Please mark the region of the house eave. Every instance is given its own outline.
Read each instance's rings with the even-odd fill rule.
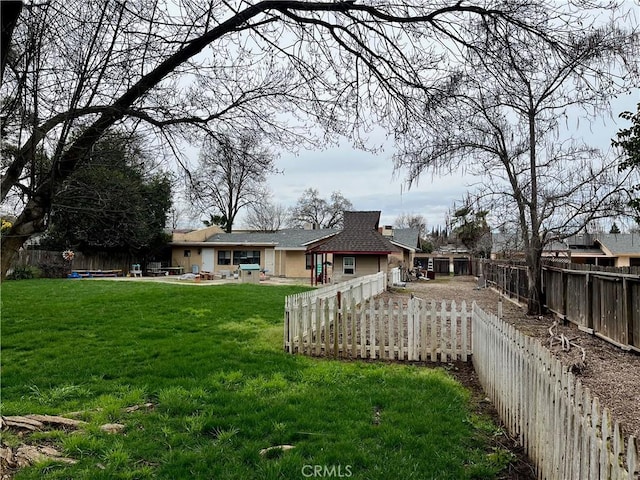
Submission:
[[[185,242],[169,242],[168,246],[173,247],[204,247],[209,246],[212,244],[210,242],[202,241],[197,241],[199,242],[193,241],[189,241]]]
[[[277,243],[263,242],[250,243],[240,242],[206,242],[170,242],[169,245],[173,247],[189,246],[206,247],[274,247],[278,245]]]
[[[404,250],[407,250],[413,253],[415,253],[417,250],[418,249],[414,247],[410,247],[406,245],[392,241],[391,242],[392,244]]]
[[[309,250],[309,253],[316,253],[320,254],[322,253],[338,255],[374,255],[378,256],[387,255],[394,253],[399,253],[396,251],[319,251]]]
[[[339,232],[334,232],[321,237],[315,238],[312,240],[302,243],[301,245],[305,247],[314,243],[316,243],[334,236]]]

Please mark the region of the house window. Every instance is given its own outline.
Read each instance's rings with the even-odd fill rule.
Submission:
[[[231,263],[231,251],[227,250],[218,250],[218,265],[230,265]]]
[[[311,270],[312,268],[312,259],[313,259],[312,255],[308,254],[306,254],[305,257],[305,269],[307,270]]]
[[[343,274],[346,275],[351,275],[355,274],[355,257],[344,257],[343,260]]]
[[[184,250],[184,257],[191,257],[191,250]]]
[[[260,251],[242,251],[238,250],[233,252],[233,265],[250,264],[260,264]]]

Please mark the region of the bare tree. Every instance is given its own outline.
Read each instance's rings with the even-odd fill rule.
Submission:
[[[52,197],[62,184],[86,159],[95,142],[112,127],[122,124],[128,129],[153,136],[185,168],[190,168],[181,141],[200,142],[204,136],[218,132],[251,129],[265,133],[273,143],[291,149],[332,141],[345,134],[359,147],[365,144],[360,134],[375,125],[403,132],[424,110],[424,103],[437,104],[448,92],[437,73],[440,66],[446,65],[447,48],[460,41],[459,28],[480,15],[498,25],[510,23],[535,30],[519,12],[528,1],[495,3],[486,7],[444,0],[361,4],[350,1],[259,1],[252,4],[242,0],[199,2],[179,0],[169,8],[163,1],[145,0],[87,2],[83,0],[54,0],[26,3],[8,42],[3,42],[3,76],[0,109],[3,155],[0,202],[15,204],[17,219],[2,240],[2,270],[3,276],[19,248],[31,236],[46,230]],[[322,138],[310,136],[312,121],[324,130]],[[52,160],[46,168],[36,160],[44,153]]]
[[[427,222],[426,218],[422,215],[418,214],[402,213],[395,220],[393,225],[397,228],[408,228],[415,229],[419,231],[420,238],[423,238],[425,236],[427,227]]]
[[[320,197],[319,190],[312,188],[308,188],[303,193],[295,206],[291,208],[289,224],[294,227],[302,227],[307,225],[311,225],[315,228],[339,228],[342,226],[345,212],[353,209],[353,204],[338,191],[334,191],[328,201]]]
[[[553,49],[524,30],[482,22],[468,32],[468,43],[473,47],[464,51],[465,63],[450,76],[451,94],[448,101],[434,111],[430,122],[423,124],[420,132],[410,131],[411,138],[427,139],[421,143],[406,143],[404,153],[397,158],[397,167],[408,169],[409,178],[414,180],[426,170],[441,171],[462,166],[480,179],[475,201],[505,228],[521,237],[527,262],[529,286],[528,311],[532,314],[540,314],[545,300],[541,296],[541,258],[544,246],[552,240],[572,235],[596,219],[617,213],[624,203],[619,196],[630,175],[618,175],[617,161],[562,131],[561,119],[588,117],[588,112],[603,111],[614,94],[623,90],[637,78],[637,64],[632,54],[638,38],[619,29],[613,24],[564,24],[544,10],[532,10],[529,17],[543,29],[556,31],[557,48]]]
[[[245,222],[248,228],[259,231],[266,232],[275,232],[279,230],[286,224],[289,214],[288,208],[281,204],[273,203],[271,198],[265,197],[262,201],[254,203],[249,206]]]
[[[240,134],[239,138],[233,138],[227,135],[221,135],[208,137],[200,153],[200,164],[191,179],[190,196],[203,213],[209,212],[213,218],[216,213],[223,221],[221,225],[227,233],[231,232],[237,216],[240,211],[249,205],[262,202],[267,192],[265,185],[267,175],[275,172],[274,155],[264,147],[262,139],[254,132],[245,131]]]

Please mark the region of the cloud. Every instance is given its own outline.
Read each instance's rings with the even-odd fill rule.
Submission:
[[[469,182],[461,175],[423,179],[419,184],[407,189],[402,172],[394,174],[393,163],[389,154],[374,154],[346,148],[335,148],[322,151],[303,152],[298,155],[285,154],[275,162],[278,169],[285,173],[269,176],[268,184],[273,193],[275,202],[288,206],[294,205],[307,188],[317,188],[323,198],[327,198],[335,191],[339,191],[353,203],[355,210],[381,210],[381,224],[393,224],[396,217],[403,213],[421,214],[427,218],[428,225],[444,225],[445,217],[453,202],[458,201],[464,196]]]

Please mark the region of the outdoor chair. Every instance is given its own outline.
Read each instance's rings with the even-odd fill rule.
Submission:
[[[130,273],[132,277],[142,277],[142,270],[140,264],[132,264],[132,267]]]

